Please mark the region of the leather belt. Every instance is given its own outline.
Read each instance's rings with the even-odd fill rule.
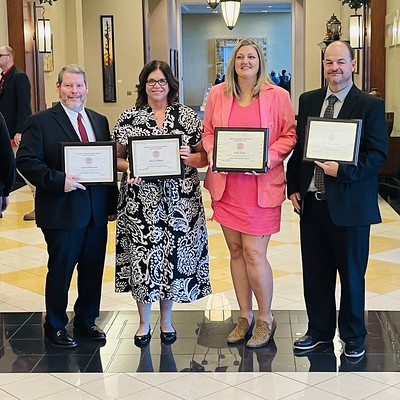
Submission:
[[[326,193],[324,193],[316,191],[315,193],[314,191],[314,194],[315,198],[319,201],[323,201],[327,199]]]

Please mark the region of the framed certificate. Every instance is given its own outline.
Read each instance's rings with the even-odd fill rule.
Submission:
[[[255,172],[262,173],[267,171],[268,143],[268,128],[222,128],[216,127],[214,135],[213,170],[221,172]]]
[[[361,134],[362,120],[358,119],[338,119],[309,117],[306,131],[304,152],[303,159],[310,161],[335,161],[350,164],[357,166],[359,149]]]
[[[132,176],[149,179],[183,178],[185,171],[184,163],[180,156],[179,151],[183,141],[182,135],[158,135],[156,136],[149,136],[133,137],[129,138],[128,148],[130,171]]]
[[[111,141],[105,142],[62,142],[62,161],[63,171],[68,174],[74,174],[80,177],[79,182],[85,184],[116,184],[117,180],[116,143]]]

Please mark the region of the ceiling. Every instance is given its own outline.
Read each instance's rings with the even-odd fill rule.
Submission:
[[[286,12],[291,12],[291,1],[285,2],[251,2],[242,0],[241,5],[241,13],[261,13]],[[203,0],[196,3],[184,3],[181,5],[182,9],[182,14],[197,14],[220,13],[222,8],[219,6],[214,10],[209,7],[206,0]]]

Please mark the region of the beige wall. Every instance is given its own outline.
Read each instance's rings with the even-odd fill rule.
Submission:
[[[395,112],[394,127],[392,134],[392,136],[400,136],[400,70],[400,45],[386,47],[386,100],[386,111],[390,111]],[[387,0],[387,15],[388,15],[400,9],[400,0]]]
[[[7,15],[6,0],[0,0],[0,46],[4,46],[2,45],[8,44],[8,40],[7,19]]]
[[[321,52],[318,43],[323,41],[326,31],[326,23],[334,13],[342,24],[342,35],[341,39],[345,40],[349,39],[349,16],[354,13],[348,6],[342,6],[338,0],[308,0],[304,0],[305,16],[304,21],[305,33],[304,37],[305,41],[305,54],[304,58],[305,84],[304,90],[307,91],[320,87],[321,81]],[[361,87],[361,80],[359,76],[355,75],[355,84]]]
[[[108,116],[111,128],[115,123],[117,118],[120,113],[133,105],[136,100],[136,85],[138,81],[138,76],[143,66],[143,37],[141,0],[83,0],[83,20],[85,67],[90,85],[90,93],[88,99],[88,106]],[[114,15],[115,56],[117,103],[103,103],[101,56],[100,15]]]
[[[87,106],[107,116],[111,129],[115,123],[118,115],[127,108],[132,106],[136,99],[135,87],[140,71],[143,66],[142,13],[140,0],[78,0],[68,0],[68,2],[59,1],[51,6],[46,5],[46,17],[50,19],[52,27],[54,42],[54,72],[45,73],[46,97],[47,106],[51,106],[52,102],[58,101],[58,95],[55,89],[58,71],[67,63],[78,63],[86,69],[89,85],[89,91]],[[115,54],[117,103],[103,103],[101,56],[101,42],[100,15],[114,15]]]

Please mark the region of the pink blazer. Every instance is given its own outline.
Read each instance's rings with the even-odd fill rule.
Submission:
[[[294,147],[297,140],[294,114],[288,91],[277,86],[266,83],[259,96],[261,127],[269,129],[269,141],[268,156],[271,166],[267,173],[257,175],[258,205],[264,207],[275,207],[281,205],[285,198],[285,178],[283,162]],[[212,86],[207,100],[204,118],[204,131],[202,140],[204,148],[207,152],[214,147],[214,127],[227,127],[230,113],[233,102],[233,97],[224,95],[225,83]],[[225,190],[227,175],[213,172],[209,168],[206,175],[205,184],[213,200],[220,200]]]

